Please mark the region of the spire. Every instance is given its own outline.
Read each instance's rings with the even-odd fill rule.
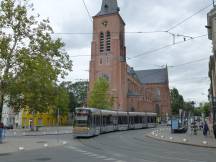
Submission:
[[[95,16],[100,16],[109,14],[118,13],[120,9],[119,8],[117,2],[117,0],[103,0],[101,8],[101,11]]]

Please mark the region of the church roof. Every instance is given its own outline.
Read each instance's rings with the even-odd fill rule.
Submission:
[[[101,8],[101,10],[96,16],[108,15],[109,14],[118,13],[120,9],[119,8],[117,2],[117,0],[103,0]]]
[[[162,68],[164,69],[155,69],[147,70],[135,71],[136,75],[139,79],[139,81],[143,84],[161,84],[168,83],[168,73],[167,68]]]

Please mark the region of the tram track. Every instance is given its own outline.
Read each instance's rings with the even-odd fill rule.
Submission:
[[[173,161],[186,162],[190,161],[191,162],[204,162],[206,161],[202,161],[184,158],[183,158],[175,156],[172,156],[177,154],[177,151],[174,150],[170,148],[166,148],[160,149],[162,148],[158,147],[160,143],[156,142],[156,145],[153,141],[149,141],[150,139],[146,140],[139,138],[145,136],[145,132],[139,130],[135,130],[135,132],[133,135],[132,131],[117,132],[106,134],[93,138],[89,140],[85,140],[79,139],[79,142],[84,146],[89,147],[87,148],[92,150],[99,151],[101,152],[99,153],[105,153],[111,156],[115,155],[116,154],[124,156],[127,156],[132,154],[134,158],[138,157],[142,159],[146,159],[146,157],[150,157],[156,159],[164,159],[164,160],[172,162]],[[187,153],[187,157],[189,157],[190,153],[188,151]],[[118,152],[114,151],[116,150],[120,150]],[[186,152],[180,154],[184,155]],[[169,157],[163,155],[168,155],[169,153]],[[171,147],[174,146],[173,144]],[[115,148],[114,150],[112,149]]]

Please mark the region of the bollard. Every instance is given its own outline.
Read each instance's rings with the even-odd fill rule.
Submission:
[[[45,142],[44,147],[47,148],[48,146],[47,142],[46,144]]]
[[[169,137],[170,140],[173,140],[173,137]]]
[[[162,134],[161,138],[163,139],[164,137]]]

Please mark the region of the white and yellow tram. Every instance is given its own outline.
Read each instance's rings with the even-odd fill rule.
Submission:
[[[134,112],[111,111],[107,110],[101,110],[93,108],[76,108],[75,113],[75,120],[74,124],[73,133],[74,137],[89,137],[98,135],[102,133],[106,133],[114,131],[120,131],[132,129],[138,129],[151,127],[155,127],[156,125],[156,113]]]

